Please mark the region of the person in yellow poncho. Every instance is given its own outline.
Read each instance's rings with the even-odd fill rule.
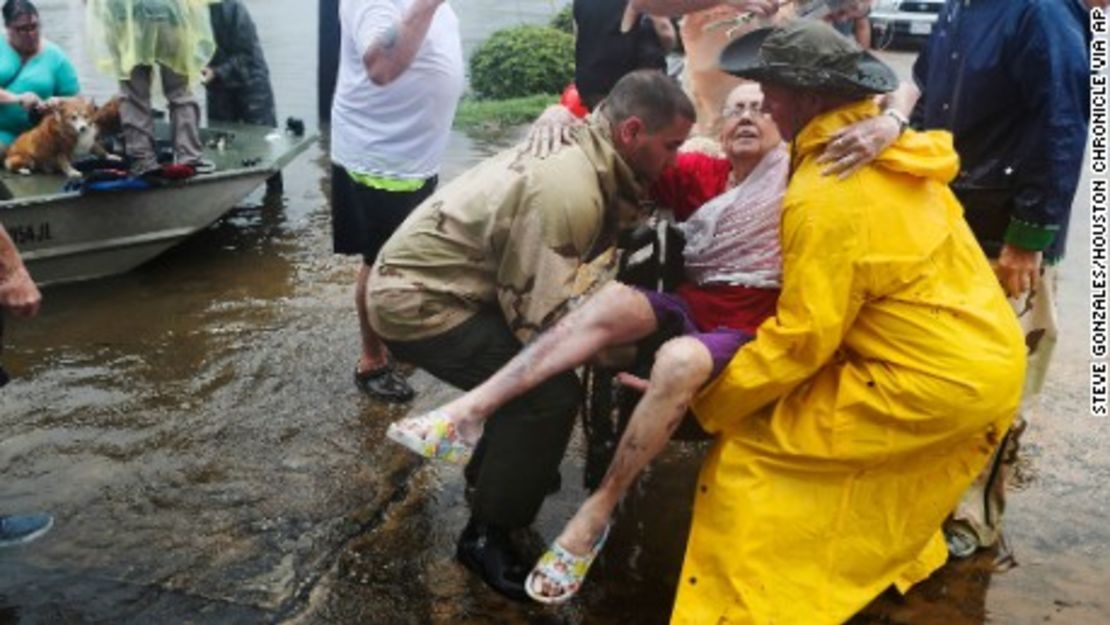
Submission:
[[[120,80],[121,98],[120,112],[127,155],[132,159],[132,170],[137,174],[150,173],[158,168],[154,144],[154,130],[151,102],[152,73],[156,65],[159,69],[163,92],[168,101],[176,161],[193,166],[200,171],[211,169],[211,164],[202,159],[202,146],[199,135],[200,108],[191,91],[191,86],[199,82],[201,72],[216,51],[209,18],[209,0],[86,0],[88,37],[98,67]]]
[[[672,618],[673,624],[832,624],[844,622],[891,584],[903,591],[942,565],[947,556],[940,526],[1004,434],[1018,406],[1025,365],[1023,336],[987,261],[963,219],[962,209],[946,185],[959,169],[950,134],[907,132],[874,162],[844,180],[823,175],[818,156],[837,129],[879,113],[870,96],[894,89],[894,72],[824,23],[798,21],[750,33],[730,44],[720,59],[723,70],[762,82],[766,109],[792,144],[792,171],[782,214],[783,288],[776,313],[693,403],[700,424],[718,437],[699,476],[692,528]]]

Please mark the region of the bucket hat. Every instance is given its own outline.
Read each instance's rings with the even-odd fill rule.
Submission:
[[[797,89],[841,96],[857,96],[862,97],[893,91],[899,84],[898,78],[891,68],[823,21],[810,19],[795,19],[778,26],[755,30],[730,43],[723,51],[719,60],[719,69],[733,75],[757,81],[778,84]]]

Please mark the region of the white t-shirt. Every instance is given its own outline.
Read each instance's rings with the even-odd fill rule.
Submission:
[[[425,39],[409,67],[392,83],[381,87],[372,83],[362,62],[366,50],[390,27],[401,22],[413,0],[340,0],[339,14],[342,33],[338,76],[332,111],[331,152],[332,160],[350,171],[404,179],[426,179],[438,173],[458,101],[464,87],[464,68],[457,16],[446,2],[437,9]]]

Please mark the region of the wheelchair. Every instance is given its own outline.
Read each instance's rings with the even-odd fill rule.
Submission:
[[[631,365],[614,368],[593,364],[584,368],[582,379],[585,390],[581,415],[586,444],[584,486],[590,492],[598,487],[606,472],[633,411],[641,396],[640,392],[621,385],[615,377],[621,371],[628,371],[646,378],[650,371],[656,350],[666,341],[682,333],[680,327],[662,327],[658,332],[638,342],[635,359]],[[625,284],[655,291],[672,291],[683,281],[682,250],[684,241],[679,230],[675,228],[668,209],[656,209],[645,225],[624,234],[617,244],[622,253],[616,279]],[[705,438],[705,434],[689,415],[671,438],[677,440],[696,440]]]

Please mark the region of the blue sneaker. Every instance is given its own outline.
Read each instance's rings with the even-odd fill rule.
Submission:
[[[36,539],[45,534],[52,526],[54,522],[53,517],[47,514],[36,514],[32,515],[22,515],[0,516],[0,547],[7,547],[27,543]]]

